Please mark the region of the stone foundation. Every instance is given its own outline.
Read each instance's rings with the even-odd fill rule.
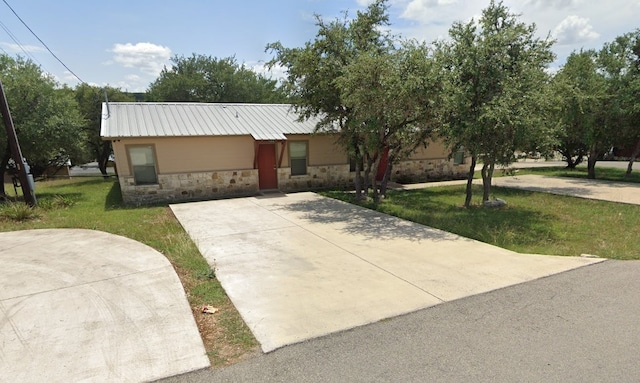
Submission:
[[[403,161],[393,166],[391,180],[400,183],[410,183],[434,181],[458,179],[466,178],[468,171],[468,164],[454,165],[452,160],[440,159],[434,159],[432,160],[411,160]]]
[[[160,202],[175,202],[193,200],[204,200],[225,197],[254,195],[259,192],[258,169],[206,172],[175,174],[158,174],[159,185],[135,185],[132,176],[119,176],[123,199],[126,204],[146,204]],[[290,167],[277,169],[278,185],[280,190],[286,192],[314,190],[326,188],[352,188],[355,173],[349,171],[349,164],[337,165],[307,166],[307,175],[292,176]],[[418,160],[404,161],[394,166],[391,177],[392,181],[404,183],[446,180],[466,177],[467,164],[454,165],[452,161],[438,159],[434,160]]]
[[[119,180],[124,203],[129,204],[147,204],[157,202],[174,202],[191,200],[210,199],[231,196],[252,195],[258,193],[258,170],[253,168],[248,170],[204,172],[177,174],[158,174],[158,185],[136,185],[132,176],[120,176]]]
[[[291,176],[291,168],[279,168],[277,173],[279,189],[283,191],[301,191],[319,189],[331,187],[347,187],[352,186],[355,173],[349,172],[349,164],[341,165],[308,166],[306,175]]]

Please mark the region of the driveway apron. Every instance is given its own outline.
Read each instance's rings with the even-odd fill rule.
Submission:
[[[418,310],[445,302],[531,280],[601,261],[595,259],[521,254],[307,192],[170,205],[172,210],[212,267],[225,290],[266,353],[283,346]]]
[[[136,382],[149,381],[207,367],[209,362],[181,283],[168,260],[156,250],[130,239],[98,231],[75,229],[45,229],[0,233],[0,382]]]

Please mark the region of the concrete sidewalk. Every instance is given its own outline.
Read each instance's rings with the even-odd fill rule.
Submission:
[[[137,382],[148,381],[208,367],[209,362],[180,281],[168,260],[156,250],[130,239],[98,231],[75,229],[48,229],[0,233],[0,382]]]
[[[623,203],[640,205],[640,184],[633,183],[617,182],[565,177],[551,177],[535,175],[523,175],[521,176],[503,177],[493,178],[492,183],[495,186],[512,188],[584,198]],[[476,180],[481,184],[482,180]]]
[[[593,259],[520,254],[308,192],[170,205],[173,211],[210,264],[216,268],[216,274],[231,299],[266,352],[294,343],[377,321],[457,299],[528,281],[600,261]]]
[[[640,184],[625,182],[617,182],[566,177],[553,177],[537,175],[522,175],[520,176],[494,177],[492,181],[492,186],[511,188],[583,198],[640,205]],[[458,185],[465,185],[467,180],[456,180],[452,181],[411,184],[393,184],[393,189],[400,190],[410,190],[434,187]],[[474,184],[482,185],[482,179],[475,179]]]

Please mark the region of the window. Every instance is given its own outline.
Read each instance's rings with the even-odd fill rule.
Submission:
[[[350,157],[349,160],[349,171],[351,172],[355,172],[356,168],[356,158],[354,157]],[[362,172],[364,169],[364,163],[362,158],[360,158],[359,163],[359,167]]]
[[[157,177],[155,165],[154,148],[150,145],[148,146],[139,146],[129,147],[129,156],[133,174],[136,185],[142,185],[157,184]]]
[[[289,152],[291,171],[291,175],[303,175],[307,174],[307,142],[289,142]]]
[[[453,159],[454,165],[459,165],[464,164],[465,154],[464,150],[459,150],[453,154]]]

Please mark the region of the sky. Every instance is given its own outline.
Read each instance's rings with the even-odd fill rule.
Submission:
[[[92,85],[117,87],[130,92],[144,92],[174,56],[190,56],[195,53],[218,58],[234,56],[238,63],[264,74],[264,63],[273,57],[265,48],[268,43],[279,41],[286,47],[299,47],[316,36],[315,14],[325,20],[346,17],[354,17],[359,10],[364,10],[370,0],[127,0],[98,1],[94,0],[0,0],[0,54],[19,55],[31,59],[60,83],[74,87],[81,81]],[[504,4],[526,24],[536,23],[539,38],[550,36],[557,40],[553,47],[557,57],[550,70],[561,68],[570,52],[582,49],[598,49],[618,36],[640,28],[640,0],[503,0]],[[482,9],[488,6],[490,0],[389,0],[390,27],[393,33],[403,37],[429,42],[447,38],[449,29],[454,21],[467,21],[480,16]],[[277,78],[283,74],[277,70],[265,75]],[[38,38],[67,66],[57,61]],[[25,22],[18,19],[9,7]]]

